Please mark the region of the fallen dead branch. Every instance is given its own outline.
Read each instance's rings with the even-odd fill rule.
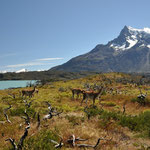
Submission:
[[[76,139],[75,135],[73,135],[68,139],[67,139],[65,143],[68,144],[72,145],[70,146],[72,147],[87,148],[91,148],[96,149],[100,143],[101,140],[105,140],[109,141],[112,139],[105,139],[105,137],[103,138],[98,138],[98,139],[95,145],[87,144],[82,143],[84,144],[79,144],[76,142],[83,141],[87,141],[87,139],[80,139],[79,137],[77,138]],[[56,148],[60,148],[66,144],[62,143],[63,139],[61,139],[61,141],[59,143],[55,141],[50,139],[51,142],[55,144],[56,144],[55,147]]]
[[[25,124],[28,125],[30,124],[30,118],[26,111],[26,108],[24,114],[27,116],[22,116],[21,119],[22,117],[25,121]]]
[[[15,143],[15,139],[9,138],[4,141],[10,141],[10,142],[12,145],[14,149],[15,150],[22,150],[23,146],[23,143],[28,134],[28,130],[30,127],[30,123],[25,129],[24,133],[20,139],[18,145]]]
[[[48,114],[44,116],[43,120],[51,119],[51,118],[55,116],[58,116],[64,111],[58,112],[54,109],[56,108],[53,108],[49,102],[46,102],[46,103],[48,106],[49,113]]]
[[[30,108],[31,105],[34,100],[31,100],[28,104],[28,100],[23,100],[23,102],[24,102],[26,107],[29,108]]]
[[[50,140],[51,142],[55,144],[55,148],[61,148],[64,144],[61,142],[64,140],[61,139],[59,143],[53,140]]]
[[[28,134],[28,130],[30,127],[30,123],[25,129],[25,131],[23,135],[20,139],[18,146],[18,148],[19,150],[22,149],[23,145],[23,143]]]
[[[72,144],[70,145],[75,146],[75,142],[82,141],[87,141],[89,139],[82,139],[78,137],[79,138],[75,138],[75,136],[73,135],[66,141],[68,144]]]
[[[105,140],[110,141],[112,139],[99,138],[97,141],[96,145],[84,144],[76,144],[77,147],[82,148],[91,148],[96,149],[98,145],[99,145],[101,140]]]
[[[10,142],[12,145],[14,149],[15,150],[19,149],[18,148],[15,142],[15,139],[10,138],[5,140],[6,141],[10,141]]]
[[[11,110],[12,105],[9,104],[9,107],[5,109],[4,110],[4,115],[8,123],[12,123],[11,122],[8,117],[7,112],[10,108]]]

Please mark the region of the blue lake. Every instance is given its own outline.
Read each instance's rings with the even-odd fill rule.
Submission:
[[[26,87],[28,84],[29,86],[29,83],[35,84],[37,80],[9,80],[5,81],[0,81],[0,90],[11,88]]]

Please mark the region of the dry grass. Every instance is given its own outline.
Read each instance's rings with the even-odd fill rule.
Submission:
[[[73,133],[77,137],[89,139],[83,143],[96,144],[98,137],[104,137],[107,139],[112,139],[109,141],[102,141],[97,149],[110,150],[134,150],[145,148],[150,145],[150,141],[137,135],[139,135],[139,132],[135,132],[130,130],[126,127],[121,126],[113,119],[106,121],[99,119],[99,115],[97,116],[92,116],[89,120],[83,110],[86,105],[84,102],[82,107],[80,106],[81,98],[79,100],[75,99],[73,101],[71,92],[69,87],[76,88],[84,88],[84,84],[88,83],[92,85],[95,83],[100,84],[102,83],[106,86],[112,87],[121,91],[121,93],[116,95],[115,91],[111,94],[106,92],[101,98],[100,103],[96,99],[96,104],[99,109],[103,106],[103,110],[123,112],[123,103],[126,102],[126,115],[137,115],[147,109],[149,109],[149,106],[142,107],[137,103],[132,103],[131,99],[136,97],[139,93],[138,87],[133,84],[123,84],[115,82],[115,79],[125,77],[130,79],[130,75],[110,73],[108,74],[92,76],[76,80],[71,80],[66,82],[62,81],[51,83],[50,85],[48,84],[42,87],[38,87],[39,93],[34,96],[31,100],[34,100],[31,106],[31,110],[30,117],[32,118],[34,112],[40,112],[41,119],[48,111],[45,101],[49,101],[53,107],[63,110],[63,113],[59,116],[54,117],[46,122],[42,120],[41,125],[39,129],[37,129],[37,123],[36,118],[31,120],[31,127],[29,130],[29,134],[25,142],[25,147],[27,147],[31,140],[36,138],[38,136],[44,138],[43,132],[49,131],[53,131],[55,135],[60,136],[64,139],[64,143]],[[14,138],[17,142],[22,135],[25,127],[23,118],[21,119],[22,114],[17,114],[13,116],[10,115],[12,110],[8,111],[9,118],[12,122],[11,124],[7,123],[3,115],[3,110],[8,107],[8,103],[12,104],[13,111],[15,111],[19,108],[25,109],[24,104],[19,96],[19,91],[22,89],[15,89],[10,92],[16,94],[16,98],[14,99],[8,95],[8,90],[0,90],[0,130],[0,149],[11,149],[12,145],[4,140],[10,137]],[[110,84],[104,82],[104,75],[113,82]],[[63,149],[68,150],[72,149],[67,143]],[[143,92],[146,89],[150,88],[146,85],[142,86]],[[92,104],[92,100],[88,100],[88,107]],[[63,90],[60,90],[61,86]],[[147,98],[150,98],[149,94]],[[80,148],[74,148],[76,150]],[[34,150],[34,144],[33,147]]]

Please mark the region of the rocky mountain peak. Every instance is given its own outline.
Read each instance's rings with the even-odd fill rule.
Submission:
[[[52,68],[52,70],[71,71],[90,71],[111,72],[109,71],[118,72],[150,72],[150,28],[137,29],[129,26],[124,26],[124,27],[121,31],[118,37],[104,45],[100,44],[98,45],[93,49],[89,52],[87,53],[73,58],[69,61],[62,65]]]
[[[121,31],[118,37],[108,43],[109,47],[110,47],[117,51],[121,51],[128,50],[134,46],[136,46],[136,44],[140,45],[149,47],[150,41],[150,28],[138,29],[128,26],[125,26]]]

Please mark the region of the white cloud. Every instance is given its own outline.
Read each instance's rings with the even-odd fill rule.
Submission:
[[[10,53],[6,54],[2,54],[0,57],[1,58],[3,58],[13,56],[18,55],[15,53]]]
[[[64,58],[58,58],[60,57],[57,58],[44,58],[33,60],[30,62],[21,64],[17,64],[2,66],[0,66],[0,68],[3,68],[5,70],[11,70],[11,72],[17,69],[18,68],[28,68],[32,66],[41,66],[42,64],[42,66],[46,65],[44,66],[49,65],[55,64],[50,62],[44,62],[46,61],[61,60]],[[1,72],[4,70],[0,71]]]
[[[64,58],[43,58],[41,59],[36,59],[36,61],[47,61],[58,60],[62,60]]]
[[[29,63],[19,64],[11,65],[4,66],[7,68],[16,68],[21,67],[34,66],[43,65],[47,65],[45,63],[33,62]]]

